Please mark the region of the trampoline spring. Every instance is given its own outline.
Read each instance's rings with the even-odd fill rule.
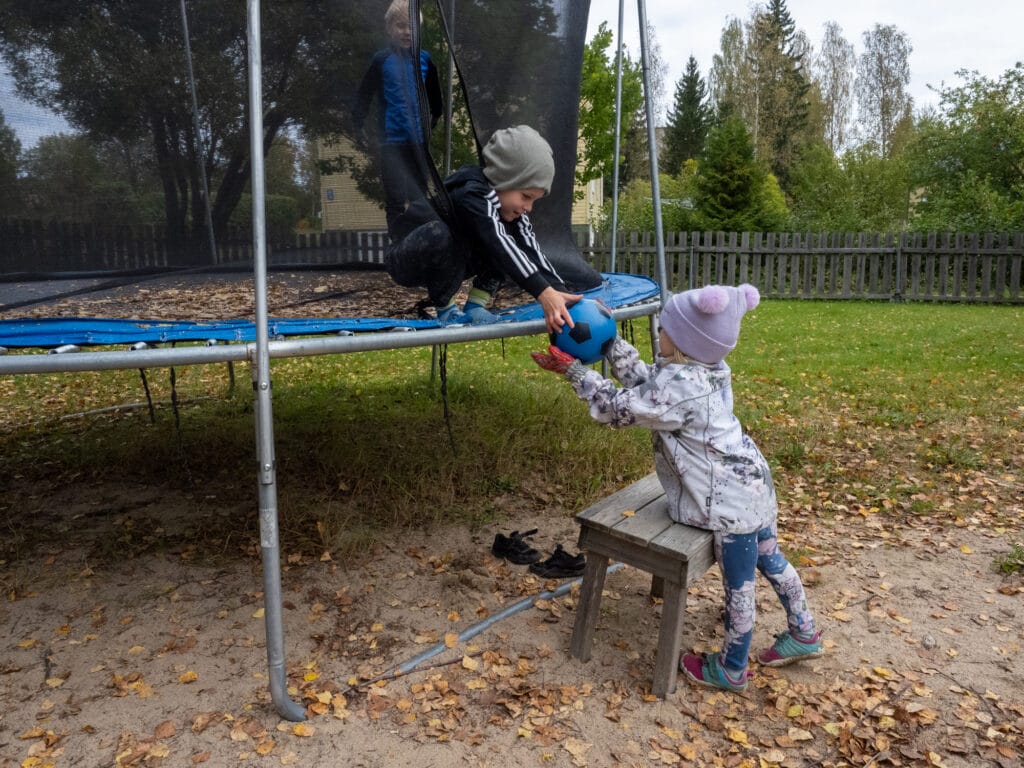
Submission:
[[[74,344],[65,344],[49,350],[48,354],[59,354],[80,352],[81,348]]]

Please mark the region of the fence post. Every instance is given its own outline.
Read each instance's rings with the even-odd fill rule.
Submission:
[[[903,301],[903,243],[904,233],[900,232],[897,236],[897,240],[895,252],[895,290],[891,300],[898,302]]]

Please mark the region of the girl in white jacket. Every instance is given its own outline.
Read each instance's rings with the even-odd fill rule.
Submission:
[[[768,463],[734,415],[730,370],[723,357],[736,346],[742,314],[756,307],[760,298],[754,285],[708,286],[671,296],[660,315],[659,355],[653,366],[642,362],[636,349],[618,337],[608,355],[612,371],[620,386],[555,347],[532,356],[542,368],[565,374],[579,397],[589,403],[592,418],[613,427],[639,426],[652,431],[656,471],[669,503],[669,512],[673,520],[712,531],[725,592],[725,636],[720,653],[682,655],[679,669],[696,684],[728,690],[745,690],[748,675],[747,664],[755,618],[754,579],[758,570],[770,581],[787,613],[788,629],[777,635],[774,645],[757,653],[759,663],[772,667],[823,655],[822,644],[798,574],[779,549],[777,539],[777,501]]]

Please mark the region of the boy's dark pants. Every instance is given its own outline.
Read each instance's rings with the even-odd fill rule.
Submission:
[[[490,269],[478,270],[466,260],[465,249],[457,248],[450,230],[441,220],[435,218],[414,228],[404,236],[396,240],[386,253],[386,265],[389,274],[397,284],[406,287],[426,287],[430,304],[436,307],[447,306],[460,288],[464,280],[471,275],[476,275],[473,286],[491,294],[501,286],[502,275]]]

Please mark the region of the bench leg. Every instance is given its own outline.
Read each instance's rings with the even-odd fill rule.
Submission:
[[[675,692],[683,626],[685,616],[686,594],[686,585],[667,581],[663,585],[665,591],[652,687],[652,693],[660,698]]]
[[[585,662],[590,660],[593,637],[599,615],[602,594],[608,563],[608,558],[589,551],[586,554],[586,564],[578,602],[570,649],[571,656]]]
[[[651,596],[659,599],[664,597],[664,578],[654,575],[652,578],[650,593]]]

